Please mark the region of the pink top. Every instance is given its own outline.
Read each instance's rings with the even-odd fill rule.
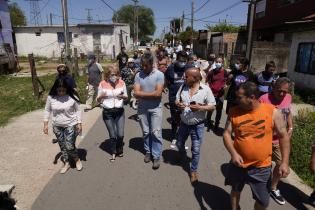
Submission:
[[[290,94],[286,94],[286,95],[282,101],[279,101],[274,98],[272,94],[268,93],[267,93],[263,95],[262,95],[259,100],[262,103],[271,104],[273,105],[282,112],[284,119],[287,125],[288,125],[288,116],[291,111],[292,96]],[[279,138],[277,134],[275,133],[274,132],[273,139],[273,144],[279,144]]]

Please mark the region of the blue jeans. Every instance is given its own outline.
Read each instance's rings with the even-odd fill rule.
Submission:
[[[138,109],[138,116],[140,120],[140,124],[143,132],[144,146],[145,152],[147,153],[151,153],[153,157],[153,159],[159,159],[161,155],[162,151],[162,140],[163,142],[162,133],[162,119],[163,111],[161,107],[156,107],[158,108],[150,109]]]
[[[53,126],[53,131],[58,141],[62,155],[62,160],[65,162],[69,162],[69,159],[72,158],[75,160],[79,159],[78,152],[75,145],[77,134],[76,130],[76,126],[63,127],[57,126]]]
[[[183,154],[184,155],[186,155],[185,144],[186,141],[189,135],[190,135],[192,143],[191,149],[192,155],[191,168],[191,172],[196,172],[197,170],[200,157],[200,150],[204,134],[204,123],[203,123],[196,125],[187,125],[182,122],[181,121],[180,126],[178,132],[178,138],[176,144],[179,149],[179,152]]]
[[[111,142],[111,150],[112,154],[122,154],[123,152],[123,145],[124,131],[125,117],[124,110],[125,109],[122,108],[118,109],[103,109],[103,119],[107,128]]]

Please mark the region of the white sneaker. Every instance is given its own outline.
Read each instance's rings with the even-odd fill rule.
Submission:
[[[177,148],[176,144],[177,140],[175,139],[173,139],[171,143],[170,148],[175,149]]]
[[[61,174],[63,174],[67,172],[70,167],[69,163],[65,163],[63,167],[61,168],[60,173]]]
[[[79,171],[83,170],[81,169],[83,168],[82,163],[79,158],[76,162],[76,169]]]

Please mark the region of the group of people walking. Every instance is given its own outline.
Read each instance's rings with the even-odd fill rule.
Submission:
[[[226,110],[228,117],[223,135],[224,144],[231,157],[225,183],[232,186],[231,197],[232,210],[238,209],[241,191],[246,183],[250,185],[255,201],[255,209],[267,209],[269,202],[269,196],[273,197],[280,205],[286,203],[277,187],[280,178],[285,177],[289,174],[290,138],[293,131],[293,124],[291,107],[290,80],[285,77],[280,78],[274,75],[276,68],[275,62],[271,61],[266,64],[265,70],[257,75],[250,71],[249,61],[245,58],[238,58],[231,65],[231,71],[224,68],[224,59],[210,54],[208,61],[208,68],[201,70],[196,56],[183,50],[176,52],[176,61],[171,61],[169,49],[159,48],[156,53],[157,59],[153,53],[147,52],[140,56],[137,52],[130,59],[124,48],[118,56],[119,65],[108,65],[104,71],[101,65],[97,63],[94,55],[89,56],[87,84],[88,96],[86,104],[86,112],[92,108],[93,96],[96,91],[96,100],[102,109],[103,118],[111,141],[111,153],[110,162],[114,162],[117,156],[123,158],[125,115],[124,106],[130,100],[131,90],[138,103],[137,114],[143,134],[144,146],[144,163],[152,162],[152,168],[156,170],[160,167],[160,161],[163,148],[162,126],[163,118],[162,94],[168,90],[169,108],[171,117],[172,140],[170,147],[178,150],[181,161],[187,161],[187,150],[186,141],[190,135],[191,141],[191,152],[190,179],[192,184],[198,183],[198,166],[205,129],[207,127],[217,133],[220,127],[225,94],[227,103]],[[44,118],[44,133],[48,134],[48,118],[52,114],[53,131],[57,138],[62,154],[62,158],[65,163],[60,172],[65,173],[70,167],[69,163],[70,159],[74,160],[77,170],[81,170],[82,166],[75,145],[75,139],[82,130],[81,113],[79,105],[80,100],[77,94],[75,83],[69,77],[59,73],[47,99]],[[68,71],[66,65],[59,65],[57,71],[63,70]],[[211,120],[212,111],[216,111],[214,126]],[[272,173],[272,160],[277,164]],[[229,85],[229,91],[224,93]]]

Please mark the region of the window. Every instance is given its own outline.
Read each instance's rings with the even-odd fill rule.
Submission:
[[[65,41],[64,36],[64,32],[57,32],[58,42],[59,43],[64,43]],[[69,41],[72,42],[72,32],[69,32]]]
[[[260,0],[262,1],[258,1],[256,4],[256,19],[257,19],[261,18],[265,16],[266,4],[266,0]]]
[[[308,74],[312,74],[315,75],[315,42],[311,43],[300,43],[298,48],[296,65],[295,70],[297,72]]]

